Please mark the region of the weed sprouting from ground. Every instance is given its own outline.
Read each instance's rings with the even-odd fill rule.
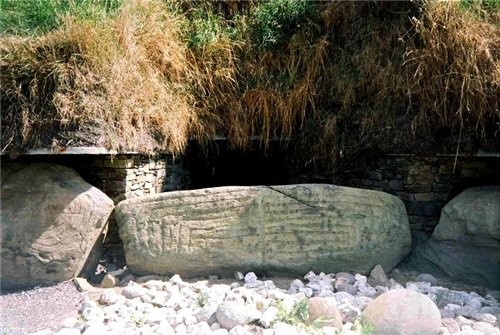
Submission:
[[[374,333],[375,332],[375,328],[373,324],[367,320],[362,316],[361,316],[355,320],[353,327],[357,332],[363,335],[370,335]]]
[[[298,301],[294,304],[290,310],[287,310],[282,300],[278,300],[274,302],[278,312],[276,322],[283,322],[288,324],[295,325],[295,326],[300,324],[304,325],[308,322],[309,314],[308,299],[303,299]]]
[[[273,303],[277,309],[277,316],[275,322],[283,322],[297,327],[304,330],[309,334],[319,334],[323,333],[322,328],[333,320],[328,316],[322,316],[312,321],[309,318],[309,300],[306,298],[295,302],[289,311],[284,304],[283,301],[279,300],[274,301]]]

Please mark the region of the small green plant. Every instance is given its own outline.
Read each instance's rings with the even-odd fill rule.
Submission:
[[[264,49],[270,49],[277,48],[284,44],[297,30],[304,21],[315,13],[316,6],[313,1],[303,0],[274,0],[264,2],[255,9],[250,19],[251,23],[252,36],[255,44]]]
[[[280,321],[289,324],[293,325],[306,324],[308,321],[309,316],[308,305],[308,299],[302,299],[294,304],[290,311],[288,311],[283,302],[284,301],[279,300],[275,301],[275,305],[278,310],[278,313],[276,321]]]
[[[320,329],[330,322],[331,322],[331,318],[326,316],[318,318],[310,323],[309,318],[309,303],[307,298],[305,298],[296,302],[293,306],[290,311],[287,310],[282,300],[274,301],[274,305],[278,310],[278,314],[275,322],[283,322],[304,330],[308,333],[311,334],[321,333]]]
[[[370,335],[374,333],[375,329],[373,324],[367,320],[362,316],[355,320],[355,321],[353,326],[356,331],[363,335]]]
[[[202,292],[198,295],[197,299],[197,303],[199,307],[204,307],[208,302],[208,296],[207,292]]]
[[[309,318],[309,310],[308,299],[302,299],[294,304],[293,308],[291,313],[302,323],[307,323]]]
[[[460,0],[460,4],[461,8],[472,11],[476,11],[479,10],[484,11],[488,13],[500,12],[500,0]]]
[[[79,0],[75,1],[69,1],[68,15],[69,14],[78,18],[83,19],[99,21],[109,16],[117,13],[123,4],[124,0]]]
[[[189,16],[187,31],[187,42],[189,47],[195,49],[200,49],[206,46],[217,43],[218,40],[227,36],[228,36],[228,31],[222,24],[222,19],[216,12],[200,7],[192,10]]]

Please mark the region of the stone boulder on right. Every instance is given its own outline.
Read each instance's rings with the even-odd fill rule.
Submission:
[[[363,326],[365,331],[369,332],[373,335],[439,335],[441,326],[441,318],[439,310],[432,300],[420,293],[411,290],[401,289],[396,289],[384,293],[368,304],[362,314]]]
[[[450,201],[442,210],[439,223],[430,239],[416,248],[414,253],[409,260],[409,265],[419,271],[449,278],[474,285],[486,286],[493,289],[500,289],[500,186],[484,186],[467,189]]]

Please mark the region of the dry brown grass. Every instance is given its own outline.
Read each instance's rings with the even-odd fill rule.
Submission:
[[[310,161],[318,163],[330,162],[336,165],[357,164],[360,154],[365,155],[370,151],[436,152],[461,150],[479,145],[487,145],[500,148],[499,76],[500,62],[498,12],[482,17],[460,8],[457,2],[429,2],[422,7],[421,14],[409,3],[374,3],[333,2],[327,5],[322,12],[324,31],[323,39],[328,42],[327,62],[322,68],[322,76],[315,92],[316,106],[320,106],[317,120],[307,120],[312,130],[305,133],[300,146],[313,150]],[[442,141],[442,132],[448,138]]]
[[[477,17],[471,12],[460,9],[458,2],[428,2],[424,8],[426,15],[421,19],[414,21],[420,41],[418,45],[407,50],[405,64],[414,70],[408,90],[408,94],[412,101],[420,107],[420,111],[413,126],[438,127],[448,127],[456,130],[465,127],[473,127],[483,135],[491,120],[500,117],[500,32],[499,25]]]
[[[319,2],[317,16],[309,19],[277,50],[262,50],[252,43],[247,20],[248,12],[259,2],[231,2],[203,1],[204,10],[212,11],[221,26],[208,41],[190,48],[186,30],[201,3],[184,0],[179,14],[171,11],[159,0],[141,1],[130,1],[117,17],[95,23],[67,18],[60,29],[43,37],[31,39],[2,38],[0,62],[2,101],[2,148],[41,146],[64,129],[78,129],[90,124],[98,127],[101,133],[100,144],[111,148],[133,150],[149,153],[160,151],[182,152],[189,138],[207,142],[218,134],[227,135],[232,147],[245,148],[254,136],[260,136],[265,149],[274,138],[291,139],[304,164],[339,166],[356,161],[360,154],[373,150],[413,151],[415,141],[433,138],[444,129],[450,139],[466,130],[486,141],[498,141],[500,64],[498,14],[478,15],[462,10],[454,2],[428,2],[420,8],[419,4],[407,2]],[[241,36],[235,38],[224,32],[227,27],[239,27]]]
[[[77,130],[91,123],[100,134],[96,144],[119,150],[137,150],[148,153],[164,149],[178,154],[184,149],[190,132],[197,119],[194,103],[186,84],[190,71],[186,46],[179,41],[179,25],[174,16],[169,16],[160,1],[129,1],[116,18],[96,22],[77,20],[68,16],[59,29],[42,37],[30,39],[3,38],[1,57],[3,133],[4,146],[34,147],[46,145],[45,141],[57,138],[57,133],[69,129]]]

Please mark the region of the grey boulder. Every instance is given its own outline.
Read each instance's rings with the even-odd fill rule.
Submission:
[[[409,252],[411,241],[409,226],[404,204],[397,197],[381,192],[320,184],[238,187],[227,187],[171,192],[123,201],[117,205],[116,216],[128,266],[135,272],[141,274],[165,274],[178,273],[184,276],[208,275],[216,273],[230,277],[235,271],[255,271],[271,275],[288,274],[303,274],[310,270],[336,272],[341,270],[368,274],[376,264],[381,264],[388,272]]]
[[[426,272],[443,277],[447,277],[474,285],[486,286],[495,289],[500,289],[500,186],[485,186],[467,189],[453,199],[443,208],[439,223],[430,239],[416,248],[414,253],[409,260],[409,265],[421,272]]]
[[[110,214],[114,207],[113,201],[102,192],[86,182],[73,170],[63,166],[39,163],[26,166],[15,165],[11,171],[2,171],[1,200],[1,210],[0,219],[2,224],[1,289],[14,289],[58,283],[73,278],[81,272],[93,247],[98,240]],[[9,170],[9,165],[5,164],[1,168]]]
[[[219,305],[216,311],[216,318],[222,329],[223,328],[229,330],[237,326],[241,325],[241,326],[256,320],[260,319],[262,313],[253,308],[249,306],[243,305],[233,301],[226,301]]]

